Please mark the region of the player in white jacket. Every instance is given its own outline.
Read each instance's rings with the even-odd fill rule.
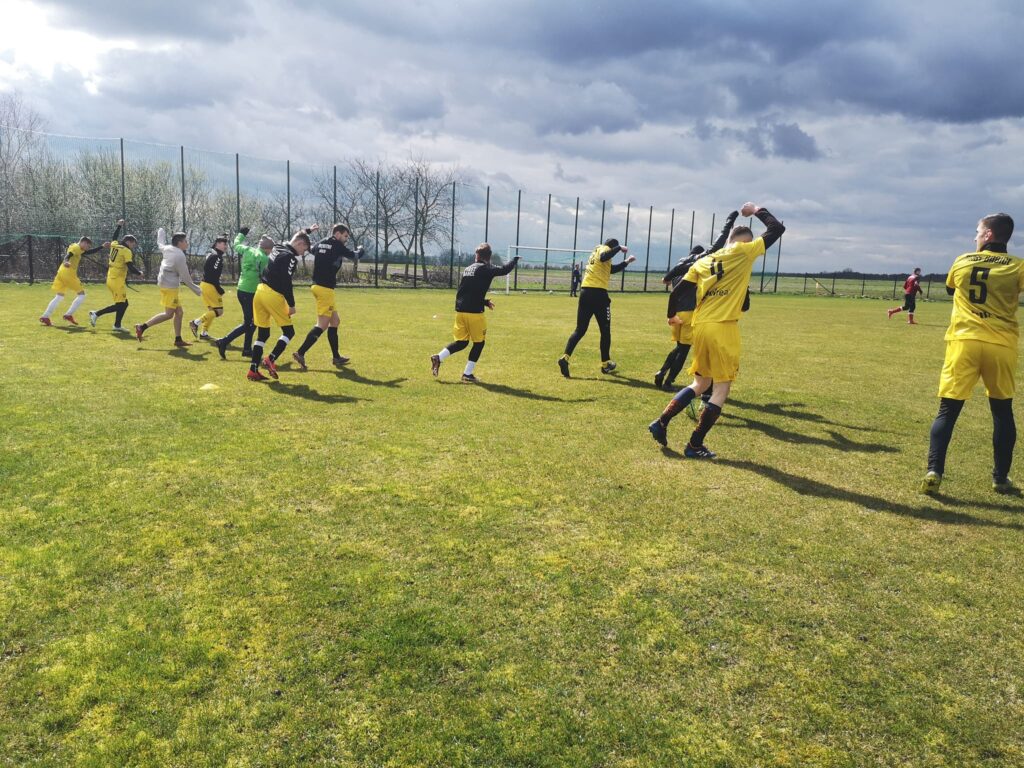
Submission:
[[[201,290],[193,281],[188,269],[185,251],[189,246],[186,234],[178,232],[172,235],[171,243],[167,245],[165,228],[159,228],[157,235],[157,242],[162,254],[162,258],[157,280],[160,291],[163,310],[146,322],[135,326],[136,337],[141,343],[145,331],[150,327],[174,319],[175,347],[187,347],[191,345],[181,337],[183,312],[179,294],[182,282],[199,297]]]

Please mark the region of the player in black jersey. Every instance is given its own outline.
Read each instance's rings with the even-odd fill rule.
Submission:
[[[475,250],[475,261],[463,271],[456,297],[456,315],[453,333],[455,340],[438,353],[431,356],[432,375],[437,376],[442,362],[451,355],[464,349],[473,341],[468,361],[461,379],[464,383],[477,383],[474,371],[485,344],[486,326],[485,307],[493,310],[494,304],[485,297],[493,279],[511,273],[519,259],[518,255],[502,267],[491,266],[492,251],[489,243],[483,243]]]
[[[335,224],[330,237],[324,239],[311,248],[314,258],[313,276],[311,290],[315,299],[317,310],[316,325],[312,328],[298,351],[293,354],[293,358],[303,371],[307,370],[305,355],[326,330],[333,357],[333,364],[337,367],[347,364],[350,358],[340,355],[338,329],[340,322],[340,316],[336,309],[336,296],[337,276],[345,257],[357,263],[363,252],[361,247],[354,251],[346,247],[350,236],[349,228],[342,224]]]
[[[224,255],[228,246],[228,237],[225,233],[216,238],[204,261],[203,276],[200,286],[201,296],[208,311],[198,318],[189,322],[189,327],[194,337],[206,340],[210,339],[209,330],[214,320],[223,314],[223,296],[225,292],[220,282],[224,263]]]

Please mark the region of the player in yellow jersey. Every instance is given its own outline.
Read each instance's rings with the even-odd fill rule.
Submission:
[[[92,240],[84,235],[77,243],[69,246],[64,260],[58,270],[51,287],[55,294],[53,298],[42,315],[39,319],[43,325],[48,326],[52,325],[50,318],[53,313],[63,301],[66,294],[75,293],[75,298],[68,310],[63,316],[64,320],[74,325],[79,325],[73,316],[75,312],[85,300],[86,293],[78,276],[78,270],[81,259],[89,256],[110,247],[110,242],[105,242],[100,246],[92,247]]]
[[[570,378],[569,360],[576,346],[586,333],[592,318],[597,320],[600,331],[601,373],[611,373],[617,366],[610,359],[611,329],[611,300],[608,293],[610,276],[623,270],[636,259],[630,255],[617,265],[611,262],[618,253],[628,254],[628,248],[620,245],[617,239],[611,238],[602,245],[596,246],[590,255],[586,266],[578,303],[576,328],[568,339],[563,356],[557,361],[563,377]]]
[[[137,246],[137,238],[133,235],[127,235],[121,241],[117,240],[125,221],[119,220],[111,242],[108,258],[108,267],[106,284],[113,300],[112,304],[100,310],[89,312],[90,324],[95,328],[98,317],[115,312],[115,319],[113,330],[121,332],[128,331],[121,325],[128,306],[127,293],[127,277],[129,273],[140,277],[142,273],[134,264],[134,250]]]
[[[697,286],[697,305],[692,318],[693,332],[693,360],[688,372],[694,376],[693,383],[676,394],[659,418],[648,426],[656,442],[667,447],[667,427],[672,418],[714,383],[714,392],[704,409],[684,451],[687,458],[710,459],[716,457],[704,444],[704,439],[719,417],[731,387],[739,372],[740,338],[738,323],[746,297],[753,265],[783,234],[786,227],[764,208],[748,201],[739,211],[743,217],[756,216],[766,227],[765,234],[755,240],[749,227],[734,227],[725,249],[697,260],[683,278]]]
[[[957,257],[947,276],[947,292],[954,297],[950,324],[945,335],[946,351],[939,387],[940,407],[931,429],[927,472],[920,489],[925,494],[938,493],[944,472],[947,449],[962,408],[980,377],[984,384],[993,420],[993,490],[1005,494],[1020,493],[1008,478],[1016,439],[1016,428],[1012,409],[1019,340],[1017,313],[1021,293],[1024,289],[1024,260],[1006,252],[1014,229],[1013,219],[1003,212],[981,218],[976,229],[976,251]]]

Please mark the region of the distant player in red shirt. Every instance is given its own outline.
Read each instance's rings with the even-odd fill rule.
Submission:
[[[891,319],[894,314],[904,311],[908,312],[908,324],[917,324],[914,317],[917,295],[924,292],[920,286],[921,268],[915,268],[912,274],[907,277],[904,284],[904,289],[905,297],[904,304],[900,307],[887,310],[888,319]]]

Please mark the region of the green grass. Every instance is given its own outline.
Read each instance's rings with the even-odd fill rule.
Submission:
[[[45,286],[0,286],[0,488],[0,765],[355,766],[991,766],[1024,764],[1024,507],[990,492],[990,419],[980,390],[966,408],[952,444],[944,498],[930,501],[914,492],[923,471],[948,306],[923,305],[917,329],[884,318],[882,301],[756,296],[744,326],[743,372],[709,444],[722,458],[714,464],[688,462],[658,449],[645,430],[667,399],[645,384],[669,348],[662,296],[615,296],[613,353],[622,375],[599,377],[596,326],[575,353],[573,381],[560,378],[554,362],[574,321],[574,303],[563,295],[496,296],[478,388],[457,384],[463,353],[430,378],[428,356],[450,340],[451,292],[341,291],[343,351],[354,359],[346,373],[329,369],[326,338],[310,353],[311,373],[283,369],[280,385],[251,385],[237,353],[224,364],[208,346],[172,353],[169,324],[153,329],[142,346],[101,329],[41,328],[35,319],[50,297]],[[157,307],[154,287],[130,296],[129,323],[148,317]],[[299,289],[298,332],[305,335],[313,310],[307,289]],[[683,416],[671,425],[670,445],[681,449],[690,424]],[[238,310],[230,293],[218,331],[234,324]],[[103,286],[90,286],[86,309],[107,303]]]

